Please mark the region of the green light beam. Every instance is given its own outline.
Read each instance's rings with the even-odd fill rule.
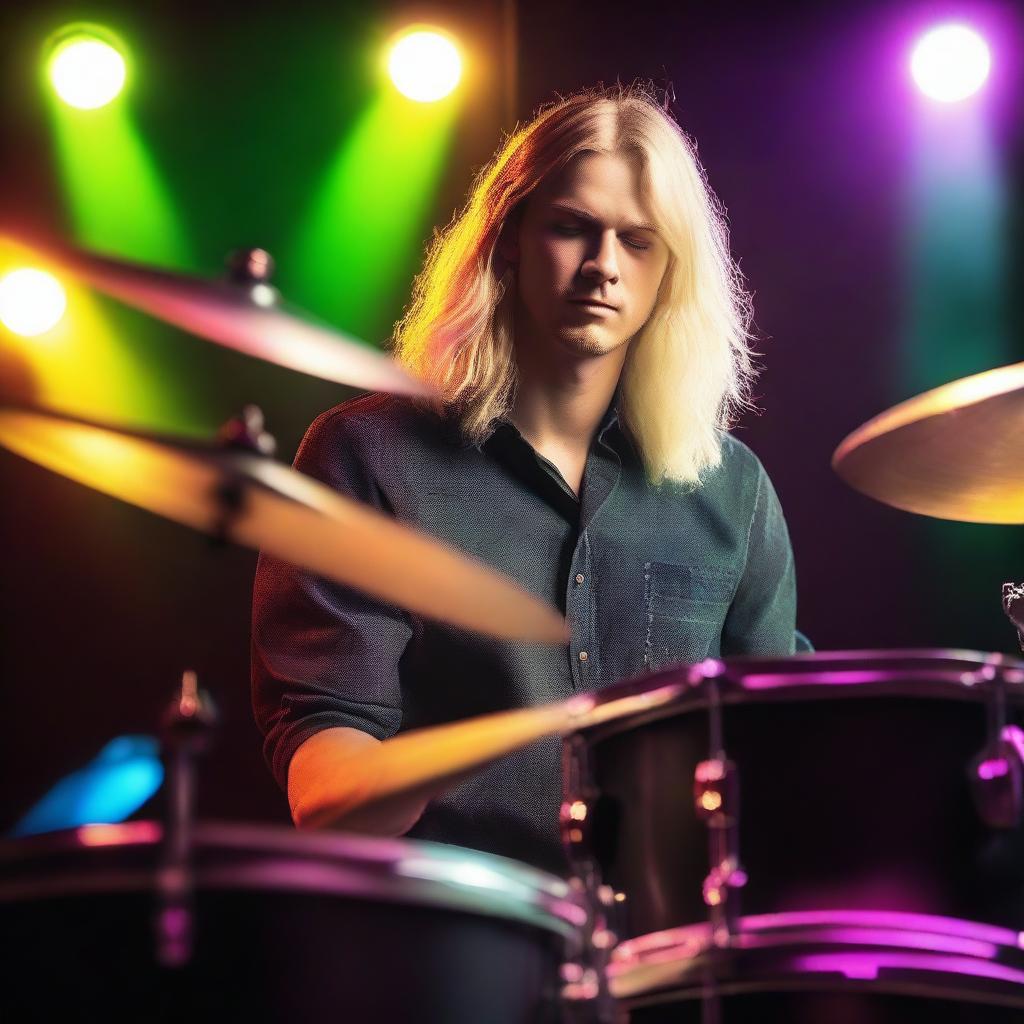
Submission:
[[[437,186],[446,163],[459,104],[458,94],[438,103],[424,104],[410,101],[388,86],[363,113],[340,148],[304,218],[289,259],[283,263],[281,276],[290,298],[355,335],[375,341],[389,336],[394,309],[416,266]]]

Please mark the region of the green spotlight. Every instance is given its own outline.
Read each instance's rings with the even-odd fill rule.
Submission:
[[[105,106],[119,95],[126,81],[127,71],[125,59],[109,33],[97,27],[76,25],[62,29],[51,46],[48,63],[49,78],[57,95],[68,105],[80,110],[92,110]]]
[[[51,330],[63,317],[67,304],[64,289],[54,276],[39,269],[25,267],[10,271],[0,279],[0,321],[13,333],[26,337],[33,337]]]
[[[185,269],[189,261],[182,228],[169,192],[133,118],[127,96],[111,103],[113,87],[124,82],[130,50],[118,35],[106,27],[87,22],[75,22],[53,33],[44,43],[45,70],[53,89],[44,89],[53,126],[56,160],[77,242],[113,254]]]
[[[461,77],[462,63],[457,47],[449,36],[435,29],[418,28],[404,32],[391,48],[388,60],[388,72],[394,84],[403,95],[418,102],[434,102],[448,96],[456,87]]]

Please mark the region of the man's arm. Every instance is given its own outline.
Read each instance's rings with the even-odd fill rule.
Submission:
[[[358,759],[398,732],[402,718],[400,663],[414,631],[411,617],[396,607],[262,553],[254,582],[252,645],[253,706],[256,720],[265,737],[265,756],[280,786],[287,791],[294,821],[301,828],[333,826],[379,834],[400,834],[412,826],[422,810],[413,804],[395,809],[376,807],[372,813],[355,814],[361,796],[352,789],[360,775],[354,768]],[[320,417],[307,432],[294,462],[297,469],[368,505],[390,512],[374,470],[373,455],[365,453],[365,433],[374,425],[352,422],[344,409]]]
[[[369,808],[360,807],[364,796],[347,783],[347,765],[381,745],[381,741],[360,730],[346,727],[334,727],[314,734],[297,749],[291,760],[288,771],[287,790],[293,821],[299,829],[333,827],[376,835],[397,836],[406,833],[423,813],[427,800],[416,796],[408,796]]]

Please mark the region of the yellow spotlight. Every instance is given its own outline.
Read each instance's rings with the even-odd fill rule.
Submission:
[[[432,102],[442,99],[452,92],[460,80],[462,68],[460,55],[452,39],[436,29],[416,29],[403,34],[391,49],[388,61],[388,70],[393,83],[404,96],[419,102]]]
[[[62,318],[66,309],[66,297],[63,287],[52,274],[33,268],[22,268],[12,271],[0,278],[0,321],[11,331],[22,336],[31,337],[45,333],[54,327]]]
[[[55,46],[50,56],[48,68],[51,82],[58,96],[67,104],[78,109],[89,110],[101,107],[112,101],[122,91],[127,73],[125,58],[113,45],[96,35],[85,32],[76,32],[68,35]]]

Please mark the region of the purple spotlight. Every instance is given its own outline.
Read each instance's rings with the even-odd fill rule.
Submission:
[[[930,30],[919,39],[914,48],[910,64],[911,73],[919,88],[930,98],[946,103],[958,102],[977,92],[987,79],[991,65],[991,57],[988,45],[977,32],[963,24],[944,24]]]

